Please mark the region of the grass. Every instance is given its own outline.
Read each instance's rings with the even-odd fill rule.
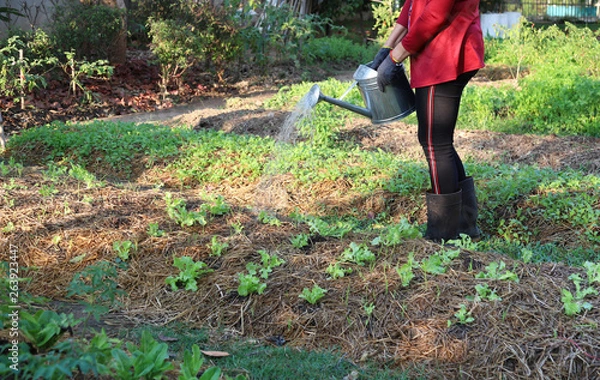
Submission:
[[[212,342],[211,335],[207,330],[190,328],[186,325],[178,323],[172,323],[165,326],[141,326],[130,330],[124,339],[138,341],[144,331],[148,331],[157,340],[163,339],[170,341],[170,349],[180,361],[184,352],[191,349],[192,345],[197,344],[204,350],[211,351],[225,352],[229,356],[210,359],[213,363],[223,369],[224,374],[231,377],[241,374],[253,376],[252,378],[269,380],[322,379],[341,379],[354,373],[361,378],[376,380],[394,379],[399,380],[418,379],[422,377],[410,377],[406,372],[392,369],[369,362],[359,366],[344,358],[343,354],[334,348],[326,351],[310,351],[274,344],[266,344],[262,341],[234,338],[216,343]],[[277,337],[270,337],[273,342],[277,342]],[[225,332],[220,332],[219,335],[226,336]]]

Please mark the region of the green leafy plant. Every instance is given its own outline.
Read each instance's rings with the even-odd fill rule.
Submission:
[[[103,314],[109,311],[111,307],[118,305],[119,303],[118,297],[125,295],[125,292],[119,288],[117,283],[118,273],[115,264],[108,261],[103,260],[88,266],[80,272],[75,273],[67,288],[67,297],[78,296],[83,297],[83,303],[85,306],[85,311],[93,315],[97,320]]]
[[[273,268],[278,267],[286,262],[275,255],[271,255],[265,250],[258,250],[259,255],[260,253],[262,266],[259,270],[263,279],[267,279],[269,274],[271,273]]]
[[[202,372],[202,374],[199,378],[198,375],[204,362],[204,359],[198,346],[194,344],[191,351],[186,350],[184,353],[184,358],[180,365],[180,373],[177,380],[219,380],[221,376],[221,368],[214,366],[209,368]]]
[[[78,325],[81,321],[75,320],[73,314],[67,315],[63,313],[59,314],[53,311],[42,309],[33,314],[26,311],[21,311],[20,318],[19,329],[28,342],[35,346],[39,351],[45,351],[52,347],[62,337],[65,332],[70,331],[72,332],[72,328]]]
[[[442,274],[446,272],[448,266],[460,253],[460,249],[448,249],[444,248],[441,251],[431,255],[420,262],[420,267],[425,273],[432,274]]]
[[[461,304],[458,311],[454,314],[455,320],[455,322],[461,325],[466,325],[474,322],[476,320],[475,319],[472,315],[471,311],[467,309],[466,305],[462,304]],[[454,322],[450,320],[448,322],[448,326],[451,326]]]
[[[592,304],[584,300],[589,295],[598,295],[598,291],[590,286],[582,287],[583,280],[579,274],[573,274],[568,277],[574,284],[576,289],[575,294],[571,293],[568,289],[561,289],[561,300],[563,303],[565,315],[572,316],[578,314],[585,310],[591,310]]]
[[[170,286],[173,291],[183,288],[190,291],[197,291],[197,279],[205,274],[214,272],[213,270],[208,268],[207,264],[201,261],[194,261],[191,257],[185,256],[173,258],[173,266],[179,269],[180,273],[176,276],[170,276],[165,279],[165,283]]]
[[[480,272],[474,277],[478,278],[487,279],[506,280],[510,281],[519,282],[519,279],[516,273],[506,269],[506,263],[502,261],[498,262],[492,262],[487,266],[485,268],[485,272]]]
[[[329,275],[331,279],[336,279],[344,277],[349,274],[353,272],[352,268],[346,268],[342,267],[340,263],[336,261],[336,263],[329,264],[327,268],[326,269],[326,273],[329,274]]]
[[[327,290],[322,288],[316,284],[315,283],[312,289],[304,288],[303,288],[302,292],[299,296],[299,298],[306,300],[309,304],[313,305],[320,301],[324,296],[327,291]]]
[[[155,379],[162,378],[166,372],[174,368],[173,364],[168,361],[169,356],[167,343],[159,343],[151,336],[149,332],[143,331],[139,347],[129,342],[126,345],[127,351],[120,349],[113,349],[111,353],[113,358],[113,367],[115,371],[115,375],[120,379],[129,380],[137,380],[141,378],[150,379]]]
[[[275,216],[271,215],[267,212],[263,210],[261,210],[258,215],[258,219],[261,223],[266,224],[268,224],[274,226],[279,226],[281,225],[281,221]]]
[[[297,235],[296,235],[289,239],[293,247],[297,248],[301,248],[305,247],[309,245],[310,238],[310,234],[301,233]]]
[[[253,293],[262,294],[266,288],[266,283],[261,282],[261,279],[257,275],[259,267],[256,263],[248,263],[246,266],[248,273],[238,273],[238,278],[240,283],[237,290],[240,296],[247,296]]]
[[[77,94],[78,90],[82,90],[85,102],[91,102],[93,99],[93,93],[84,86],[83,78],[103,78],[107,79],[111,77],[113,73],[113,68],[107,60],[100,60],[92,62],[89,62],[85,60],[77,60],[75,57],[75,51],[65,52],[67,62],[61,65],[62,69],[70,78],[70,89],[73,95]]]
[[[158,223],[152,222],[154,223],[149,223],[147,230],[148,235],[154,237],[160,237],[164,236],[165,232],[164,230],[160,229]]]
[[[46,87],[47,85],[44,75],[40,74],[46,67],[57,63],[59,61],[54,57],[49,58],[43,57],[39,57],[31,58],[23,53],[29,49],[26,42],[22,40],[20,36],[16,35],[8,38],[5,44],[0,46],[0,90],[7,96],[14,96],[20,98],[21,108],[25,109],[25,96],[29,93],[36,89]]]
[[[56,53],[75,51],[77,60],[87,59],[96,60],[109,60],[115,56],[115,48],[123,30],[123,23],[124,11],[118,8],[90,2],[75,2],[70,1],[58,3],[50,21],[51,37]]]
[[[129,240],[124,240],[126,241],[114,241],[113,244],[113,251],[115,251],[117,255],[121,260],[126,261],[128,260],[131,252],[131,249],[134,248],[134,244]]]
[[[419,267],[419,263],[414,257],[414,252],[410,252],[408,255],[407,262],[396,268],[397,273],[400,278],[402,286],[405,287],[409,286],[410,282],[414,279],[415,275],[414,273],[414,269]]]
[[[350,223],[338,220],[330,223],[320,218],[313,217],[315,218],[309,218],[307,222],[310,227],[311,232],[318,234],[322,236],[330,236],[342,239],[346,235],[352,230],[354,226]]]
[[[587,261],[583,263],[583,267],[586,269],[587,281],[590,284],[596,283],[600,284],[600,263],[595,263]]]
[[[246,266],[248,273],[238,273],[238,278],[240,283],[238,287],[238,294],[242,296],[246,296],[253,293],[262,294],[266,288],[266,283],[260,281],[262,279],[266,280],[273,269],[275,267],[282,265],[285,261],[274,255],[270,255],[266,250],[260,250],[258,251],[261,256],[261,265],[250,262]]]
[[[166,204],[166,208],[168,216],[182,226],[192,226],[196,224],[203,226],[208,224],[206,211],[187,211],[185,200],[173,197],[172,193],[166,192],[164,199]]]
[[[412,239],[422,236],[417,226],[409,222],[406,218],[402,218],[398,223],[387,227],[382,233],[371,242],[371,244],[376,246],[379,245],[390,246],[397,245],[401,243],[407,239]]]
[[[363,266],[369,263],[373,263],[376,259],[375,254],[369,250],[365,243],[359,244],[352,242],[348,245],[350,246],[344,250],[341,255],[341,260],[351,262]]]
[[[205,196],[204,198],[208,200],[208,202],[201,205],[200,210],[205,212],[210,215],[217,216],[221,216],[226,214],[231,211],[231,206],[227,204],[222,196],[218,195],[217,196],[211,197]]]
[[[174,20],[167,20],[152,19],[148,20],[149,34],[152,42],[151,47],[152,51],[156,56],[160,65],[161,73],[161,88],[164,95],[166,95],[168,87],[174,80],[179,88],[183,82],[183,76],[198,60],[203,58],[203,47],[208,41],[193,24]]]
[[[224,252],[228,249],[229,245],[226,241],[224,242],[220,242],[218,237],[215,234],[211,239],[211,243],[207,245],[209,247],[211,251],[210,256],[212,256],[221,257]]]
[[[475,284],[476,296],[466,298],[474,302],[481,301],[501,301],[502,299],[496,292],[495,290],[490,288],[488,284]]]

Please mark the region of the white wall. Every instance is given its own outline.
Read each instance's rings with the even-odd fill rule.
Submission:
[[[0,36],[4,36],[8,28],[12,27],[16,27],[27,30],[32,27],[38,28],[43,26],[51,15],[55,6],[61,3],[63,0],[0,0],[0,7],[4,6],[14,8],[16,9],[25,16],[21,17],[10,15],[11,21],[9,22],[0,22]]]

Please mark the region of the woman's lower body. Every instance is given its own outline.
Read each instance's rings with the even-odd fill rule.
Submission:
[[[464,233],[477,239],[481,235],[476,223],[477,215],[477,202],[472,178],[467,176],[462,162],[454,147],[454,132],[457,120],[461,98],[464,88],[477,71],[473,71],[463,74],[453,81],[416,89],[416,108],[418,123],[418,137],[424,151],[428,163],[431,184],[431,188],[426,195],[428,220],[427,225],[426,238],[437,241],[453,239]]]

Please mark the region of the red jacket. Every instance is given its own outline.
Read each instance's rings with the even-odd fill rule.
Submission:
[[[480,23],[479,6],[479,0],[406,0],[397,22],[409,29],[407,33],[401,42],[404,48],[410,53],[410,79],[412,88],[417,88],[442,83],[456,79],[460,74],[484,67],[484,45]]]

